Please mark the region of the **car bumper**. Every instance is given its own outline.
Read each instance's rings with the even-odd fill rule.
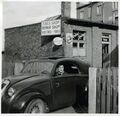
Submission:
[[[1,103],[2,101],[1,106],[1,113],[21,113],[20,110],[19,110],[15,107],[13,102],[10,102],[10,99],[3,97],[2,96],[2,100]]]
[[[8,103],[4,100],[2,100],[1,109],[1,113],[10,113],[10,108]]]

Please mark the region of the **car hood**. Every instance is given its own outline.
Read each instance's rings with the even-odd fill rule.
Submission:
[[[40,80],[40,81],[48,79],[48,75],[42,74],[38,75],[40,74],[19,74],[21,75],[16,75],[5,78],[6,79],[10,80],[10,86],[12,86],[12,85],[17,83],[21,83],[25,81],[26,83],[26,81],[30,81],[30,79],[33,83],[34,80]]]

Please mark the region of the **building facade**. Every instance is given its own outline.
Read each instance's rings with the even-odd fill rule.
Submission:
[[[118,2],[91,2],[87,4],[83,5],[80,5],[82,4],[78,2],[77,5],[77,17],[78,19],[82,19],[92,21],[102,22],[111,24],[115,24],[118,25]]]
[[[6,29],[5,30],[5,45],[4,58],[5,62],[13,61],[14,62],[18,60],[20,61],[24,60],[37,59],[44,57],[76,57],[90,64],[91,66],[96,67],[112,67],[110,66],[118,67],[118,26],[115,24],[107,23],[99,21],[95,18],[91,20],[81,19],[80,20],[79,15],[77,15],[78,17],[79,18],[70,18],[71,4],[70,2],[62,2],[61,7],[61,15],[55,16],[56,17],[51,17],[42,22],[34,24],[23,26]],[[58,45],[54,45],[54,40],[56,37],[62,39],[62,44]],[[77,14],[78,14],[79,14],[80,10],[85,8],[83,8],[77,7]],[[93,5],[94,7],[99,3],[94,3]],[[109,2],[108,5],[113,4]],[[106,5],[108,3],[103,4]],[[4,67],[8,67],[4,65]]]
[[[68,57],[78,57],[82,60],[86,61],[87,62],[92,66],[96,67],[100,67],[107,66],[107,67],[112,66],[117,66],[118,59],[117,61],[116,56],[110,55],[113,52],[111,51],[117,50],[118,42],[118,37],[117,33],[118,27],[114,25],[110,25],[103,23],[98,23],[86,21],[75,19],[68,18],[65,24],[64,23],[65,27],[64,29],[66,41],[65,50],[65,55]],[[69,35],[71,35],[72,40],[71,43],[68,43]],[[113,62],[114,59],[116,62],[117,63]]]

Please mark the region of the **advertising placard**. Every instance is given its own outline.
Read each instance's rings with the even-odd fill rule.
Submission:
[[[61,20],[53,20],[51,21],[43,21],[41,24],[41,35],[44,36],[53,35],[57,35],[61,34]]]

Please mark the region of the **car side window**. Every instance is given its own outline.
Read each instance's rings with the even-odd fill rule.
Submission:
[[[77,65],[71,62],[64,62],[60,64],[56,67],[55,74],[55,76],[62,75],[66,75],[75,74],[79,74],[80,73],[79,69]]]

